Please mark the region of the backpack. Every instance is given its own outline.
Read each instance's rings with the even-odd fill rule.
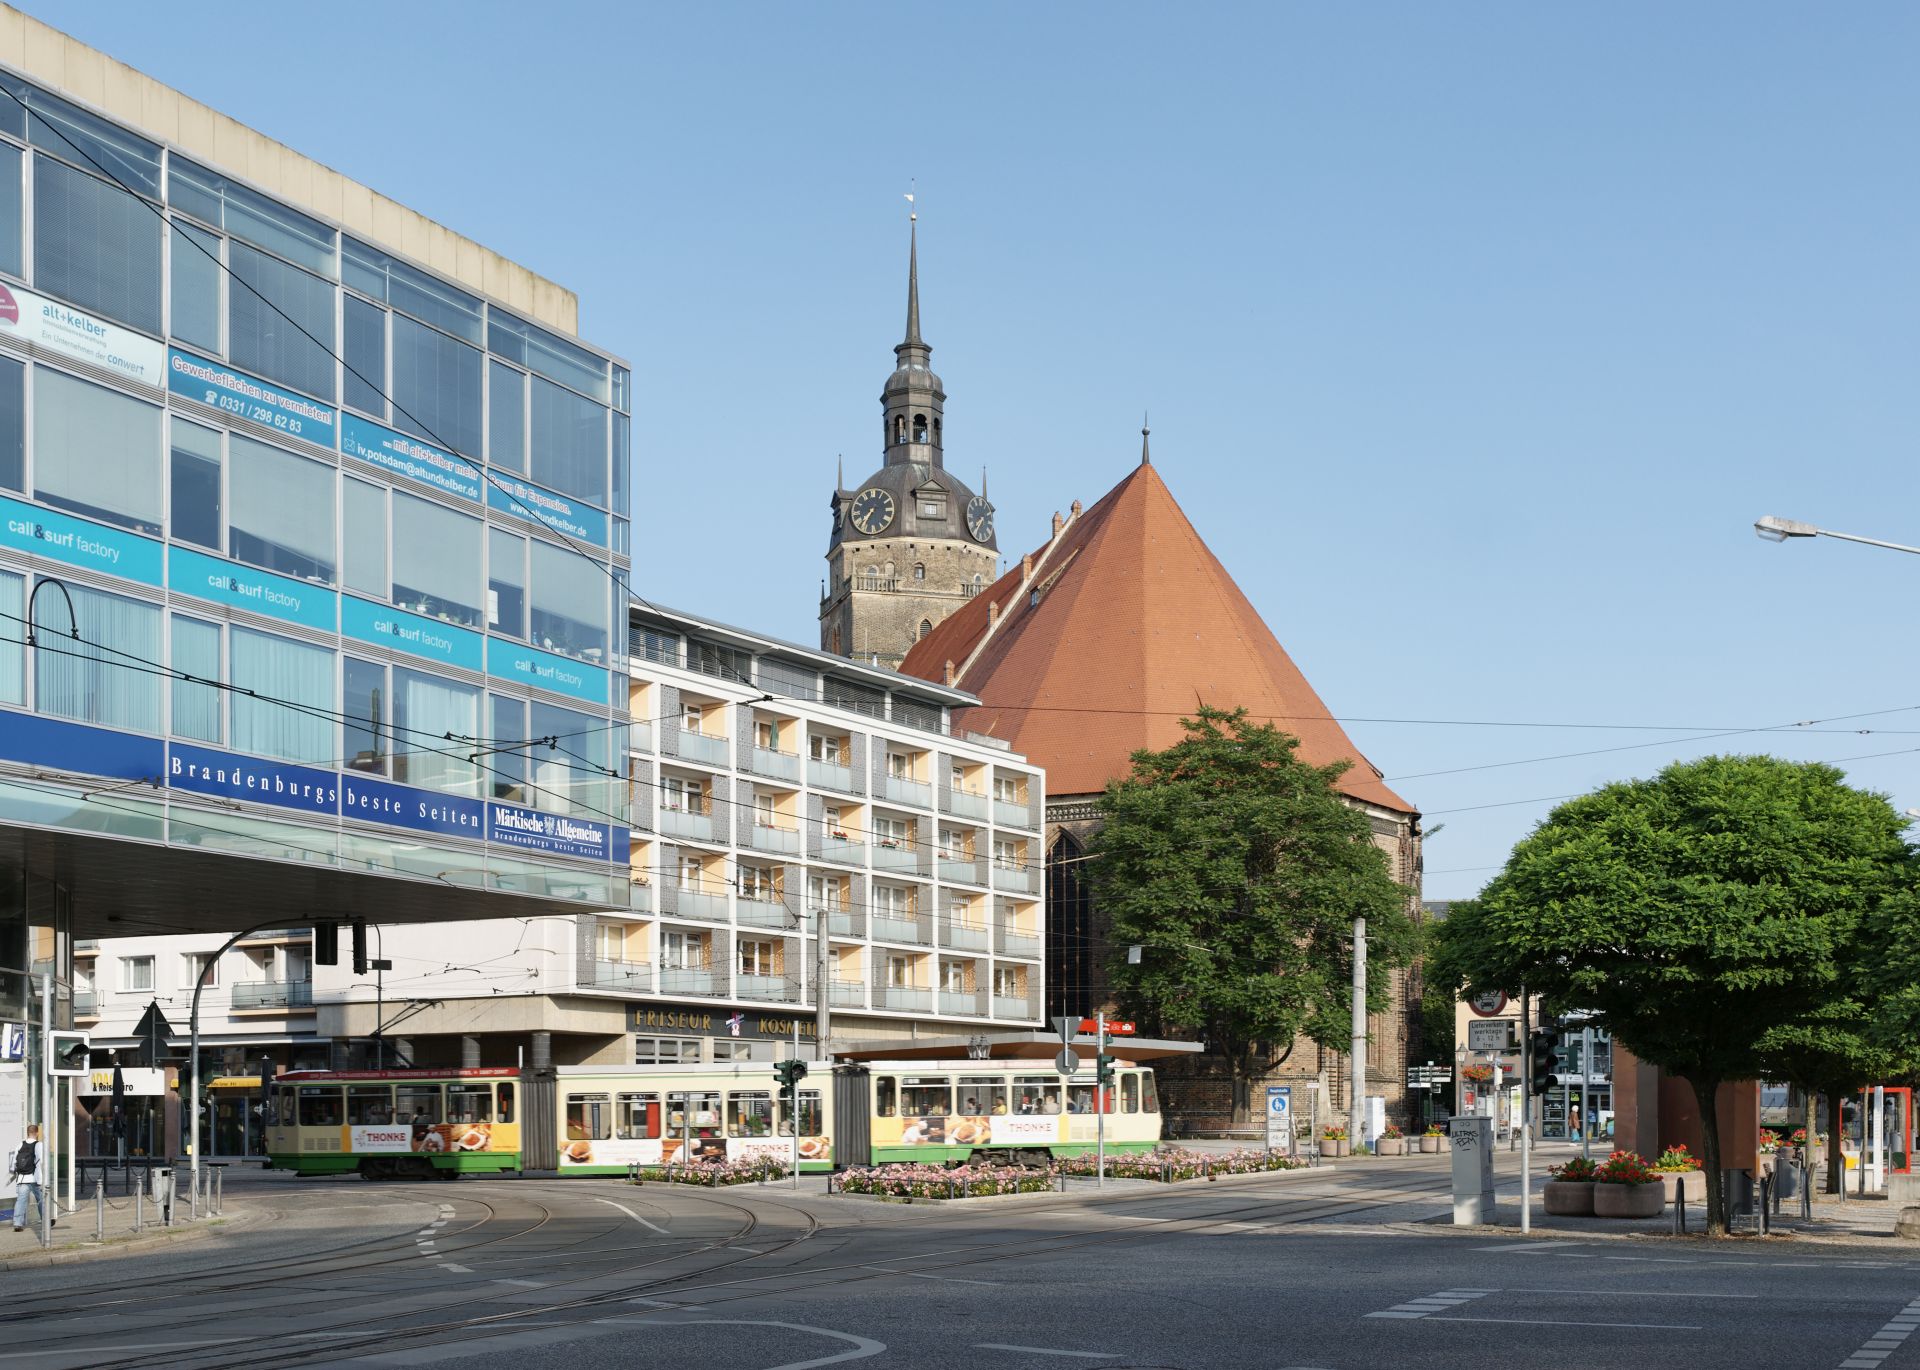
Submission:
[[[31,1175],[37,1170],[37,1153],[38,1143],[33,1141],[23,1141],[15,1157],[12,1170],[13,1175]]]

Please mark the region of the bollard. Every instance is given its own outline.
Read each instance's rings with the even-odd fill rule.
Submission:
[[[223,1211],[224,1185],[224,1170],[219,1170],[214,1173],[214,1192],[212,1204],[212,1212],[217,1216],[222,1215]]]
[[[1674,1226],[1673,1230],[1675,1235],[1684,1235],[1686,1231],[1685,1202],[1684,1182],[1676,1178],[1676,1184],[1674,1204]]]
[[[133,1230],[136,1234],[141,1232],[143,1225],[143,1208],[142,1201],[143,1191],[137,1186],[134,1192],[134,1207]]]
[[[104,1227],[106,1203],[105,1198],[105,1183],[104,1175],[96,1183],[95,1201],[96,1215],[96,1241],[104,1241]]]
[[[1802,1181],[1800,1190],[1802,1217],[1810,1221],[1813,1215],[1812,1208],[1812,1189],[1811,1166],[1802,1162]]]

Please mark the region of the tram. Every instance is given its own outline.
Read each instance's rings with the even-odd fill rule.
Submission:
[[[1162,1121],[1152,1070],[1122,1062],[1104,1090],[1089,1071],[1068,1078],[1025,1061],[881,1061],[815,1067],[790,1109],[768,1062],[636,1067],[575,1066],[537,1072],[508,1068],[287,1073],[273,1082],[267,1132],[269,1166],[311,1175],[356,1172],[372,1179],[539,1172],[568,1176],[624,1176],[630,1166],[688,1161],[797,1161],[804,1172],[886,1163],[955,1164],[975,1160],[1033,1165],[1093,1151],[1104,1110],[1106,1147],[1112,1153],[1150,1151],[1160,1141]]]

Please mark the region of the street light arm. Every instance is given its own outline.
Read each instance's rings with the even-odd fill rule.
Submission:
[[[1769,541],[1783,542],[1789,539],[1822,536],[1913,554],[1920,555],[1920,548],[1883,540],[1826,529],[1807,523],[1768,515],[1756,520],[1753,526],[1757,535]]]

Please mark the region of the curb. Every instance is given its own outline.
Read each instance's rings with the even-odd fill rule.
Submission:
[[[1131,1177],[1109,1177],[1130,1187],[1125,1189],[1101,1189],[1094,1184],[1094,1176],[1072,1177],[1075,1182],[1068,1190],[1052,1189],[1030,1193],[985,1195],[962,1198],[907,1198],[899,1196],[836,1192],[824,1196],[830,1203],[842,1200],[890,1203],[903,1206],[924,1206],[931,1209],[958,1209],[1005,1200],[1034,1205],[1050,1202],[1067,1204],[1122,1198],[1155,1198],[1220,1185],[1243,1186],[1251,1182],[1324,1175],[1339,1169],[1333,1164],[1282,1171],[1253,1172],[1170,1182],[1143,1180]]]
[[[246,1211],[232,1215],[194,1220],[191,1225],[108,1238],[103,1241],[89,1240],[79,1244],[34,1252],[0,1261],[0,1271],[26,1270],[123,1257],[145,1253],[151,1249],[182,1242],[197,1242],[242,1231],[272,1217],[269,1211],[248,1205]]]

